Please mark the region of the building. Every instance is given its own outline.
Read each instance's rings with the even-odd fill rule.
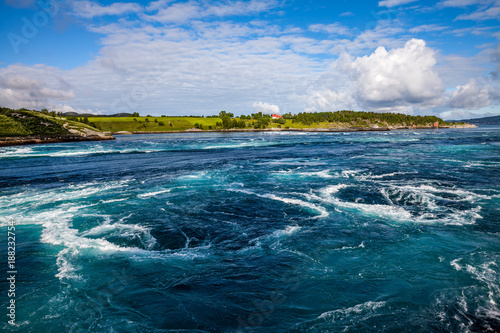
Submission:
[[[272,119],[279,119],[283,118],[283,117],[277,114],[273,114],[272,117]]]

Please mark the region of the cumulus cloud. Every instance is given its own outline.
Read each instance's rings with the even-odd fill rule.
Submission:
[[[423,40],[413,39],[406,43],[404,47],[388,51],[383,47],[378,47],[372,55],[358,58],[349,64],[357,83],[359,97],[369,105],[387,106],[389,104],[406,104],[426,104],[440,97],[444,89],[440,78],[433,68],[436,63],[435,52],[427,46]]]
[[[328,88],[324,88],[317,91],[312,91],[306,98],[306,112],[319,111],[331,111],[347,109],[355,109],[357,104],[352,95],[347,92],[337,91]]]
[[[143,10],[141,6],[135,3],[114,3],[108,6],[103,6],[97,3],[84,0],[86,1],[75,1],[73,4],[74,13],[78,16],[86,18],[92,18],[97,16],[114,15],[121,15],[126,13],[130,13],[139,12]]]
[[[260,101],[259,102],[255,102],[254,101],[253,106],[256,111],[257,112],[261,112],[265,114],[275,114],[280,113],[280,107],[274,104],[271,104]]]
[[[434,67],[436,63],[434,50],[426,46],[423,40],[411,39],[403,47],[387,50],[383,47],[378,47],[371,55],[360,57],[355,57],[345,54],[331,67],[329,75],[323,75],[318,82],[309,89],[309,93],[305,96],[306,110],[331,110],[360,108],[383,112],[392,112],[413,113],[414,109],[420,109],[432,107],[442,104],[444,89],[442,82]]]
[[[379,1],[379,3],[378,3],[380,7],[393,7],[402,5],[417,1],[418,0],[382,0],[384,1]]]
[[[451,98],[449,103],[452,108],[469,109],[478,109],[482,107],[488,106],[490,104],[489,93],[487,88],[479,85],[475,79],[471,79],[468,83],[462,86],[457,86],[456,90],[453,94]]]

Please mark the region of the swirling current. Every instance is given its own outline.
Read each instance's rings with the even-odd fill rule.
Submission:
[[[18,332],[487,332],[500,332],[500,127],[483,127],[475,129],[408,130],[385,132],[323,133],[293,132],[201,133],[133,135],[118,136],[116,141],[48,144],[0,148],[0,249],[7,263],[7,228],[10,222],[16,224],[16,326],[7,323],[7,267],[1,279],[2,329]]]

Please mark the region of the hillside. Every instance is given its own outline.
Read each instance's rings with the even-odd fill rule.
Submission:
[[[52,115],[47,112],[43,113],[38,111],[22,109],[16,110],[5,108],[0,108],[0,146],[23,144],[54,142],[109,140],[115,138],[88,125]]]
[[[471,127],[471,124],[446,122],[436,116],[413,116],[401,114],[347,111],[308,113],[300,113],[296,115],[286,114],[280,119],[273,119],[268,115],[258,113],[246,116],[234,117],[232,113],[222,111],[219,116],[205,117],[121,117],[90,117],[86,120],[101,130],[115,133],[122,132],[138,133],[184,131],[195,130],[199,131],[244,130],[307,130],[311,131],[318,130],[384,130],[406,128],[432,128],[436,122],[441,127]]]
[[[500,125],[500,116],[493,116],[489,117],[485,117],[472,119],[462,120],[461,121],[477,125]]]

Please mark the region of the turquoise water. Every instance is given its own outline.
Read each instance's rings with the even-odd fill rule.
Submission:
[[[500,327],[500,204],[500,127],[487,127],[467,130],[432,130],[355,133],[208,133],[118,136],[116,141],[51,144],[0,148],[0,247],[7,263],[7,226],[10,221],[16,222],[16,327],[7,323],[6,311],[0,327],[15,332],[465,332],[499,331]],[[6,309],[8,283],[2,277],[2,308]]]

